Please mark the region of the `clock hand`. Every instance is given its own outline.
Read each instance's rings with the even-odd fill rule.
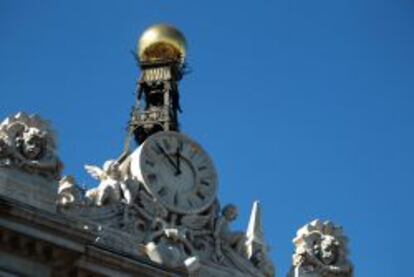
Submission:
[[[177,166],[172,159],[165,151],[158,143],[155,143],[155,144],[157,147],[167,159],[170,164],[177,170],[175,171],[178,171]]]
[[[181,157],[180,153],[180,149],[181,148],[177,147],[176,154],[176,162],[177,168],[176,166],[177,172],[176,170],[176,175],[180,175],[181,174],[180,165],[180,157]]]

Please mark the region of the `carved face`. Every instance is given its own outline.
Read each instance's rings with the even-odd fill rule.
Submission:
[[[108,176],[113,179],[116,180],[122,179],[121,178],[121,172],[117,169],[119,168],[110,168],[107,172]]]
[[[23,140],[20,146],[21,147],[21,151],[23,156],[30,160],[35,160],[40,159],[42,155],[44,150],[44,142],[43,138],[39,135],[34,133],[29,133],[25,135],[24,135],[22,140]]]
[[[223,211],[223,215],[228,221],[232,221],[236,219],[238,215],[238,211],[236,206],[232,205],[228,205],[224,207]]]
[[[320,259],[323,264],[330,265],[335,264],[338,258],[339,251],[338,247],[339,247],[338,242],[334,237],[330,236],[323,236],[321,239],[320,243],[315,245],[315,255]]]

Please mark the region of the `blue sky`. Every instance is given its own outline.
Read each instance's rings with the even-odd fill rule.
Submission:
[[[408,0],[262,1],[4,1],[0,1],[0,118],[21,111],[39,114],[52,121],[59,136],[60,154],[65,164],[65,174],[75,175],[79,182],[89,185],[95,184],[82,170],[85,163],[101,165],[106,159],[117,157],[122,150],[124,130],[134,98],[134,88],[138,70],[130,53],[142,31],[154,23],[165,22],[175,25],[183,31],[189,43],[188,61],[193,71],[181,83],[181,99],[184,112],[181,116],[182,131],[201,143],[214,159],[220,178],[220,198],[222,203],[232,202],[240,207],[240,216],[234,228],[245,229],[253,199],[261,200],[264,213],[264,227],[280,277],[288,271],[293,248],[291,242],[297,229],[314,218],[329,219],[343,226],[350,239],[351,258],[356,268],[356,276],[406,276],[412,257],[413,206],[412,201],[414,177],[414,95],[414,3]]]

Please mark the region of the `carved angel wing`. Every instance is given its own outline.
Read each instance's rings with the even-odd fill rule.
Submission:
[[[96,166],[89,165],[85,165],[84,167],[88,174],[94,178],[94,179],[101,180],[106,176],[106,173],[100,168]]]

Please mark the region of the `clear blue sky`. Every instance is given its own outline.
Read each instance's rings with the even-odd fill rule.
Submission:
[[[371,277],[409,276],[413,245],[414,145],[414,2],[409,0],[320,0],[228,1],[4,1],[0,3],[0,118],[18,111],[36,112],[51,120],[59,136],[60,153],[65,165],[65,174],[74,174],[81,183],[95,184],[82,170],[85,163],[99,164],[120,154],[130,108],[134,101],[134,88],[138,70],[130,53],[140,33],[152,23],[166,22],[178,26],[185,34],[189,43],[189,63],[194,71],[182,81],[182,131],[199,141],[213,157],[220,176],[220,198],[223,203],[233,202],[240,207],[241,215],[234,227],[244,230],[253,199],[261,199],[264,211],[264,228],[280,276],[285,276],[293,249],[291,242],[297,229],[314,218],[329,219],[342,225],[350,238],[351,257],[356,267],[356,276]]]

